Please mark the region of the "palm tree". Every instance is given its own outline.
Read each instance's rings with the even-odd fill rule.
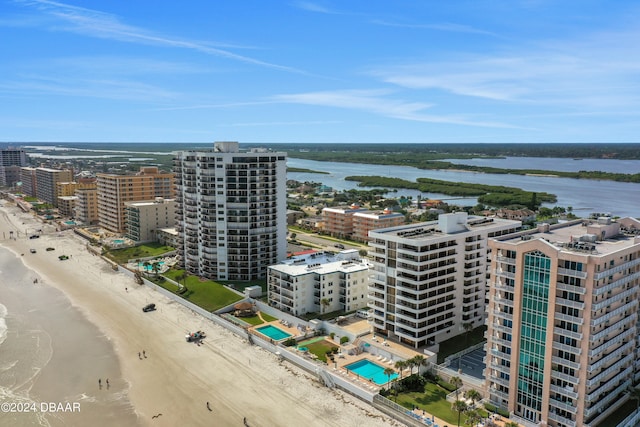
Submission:
[[[403,371],[408,365],[406,361],[400,360],[396,362],[394,366],[399,371],[400,375],[400,380],[402,380],[402,377]]]
[[[158,262],[154,262],[153,264],[152,262],[152,271],[154,272],[155,278],[157,278],[159,273],[160,266]]]
[[[474,389],[468,389],[464,394],[465,398],[469,399],[472,403],[471,406],[473,407],[475,406],[475,402],[481,400],[482,396],[479,392]]]
[[[467,409],[466,413],[467,417],[466,424],[471,427],[477,425],[482,419],[482,418],[477,409]]]
[[[325,298],[324,298],[320,301],[323,308],[323,309],[322,313],[324,313],[327,308],[330,304],[330,303],[329,299]]]
[[[425,366],[427,362],[424,356],[420,355],[415,355],[417,356],[413,357],[414,363],[418,370],[417,373],[420,374],[420,367]]]
[[[395,372],[392,368],[388,367],[386,367],[383,373],[388,377],[388,389],[392,388],[391,387],[391,380],[390,378]]]
[[[466,411],[468,407],[466,403],[465,402],[460,400],[456,400],[452,405],[452,410],[458,413],[458,421],[457,423],[458,427],[460,427],[460,422],[461,414]]]
[[[456,388],[455,393],[456,391],[456,400],[458,400],[459,392],[460,387],[462,387],[463,383],[462,379],[456,376],[455,376],[450,379],[450,383]]]

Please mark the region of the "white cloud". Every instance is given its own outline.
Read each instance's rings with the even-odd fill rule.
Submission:
[[[50,25],[50,29],[60,31],[74,32],[86,36],[120,41],[124,42],[168,47],[192,50],[210,55],[217,56],[249,64],[295,73],[303,73],[303,71],[290,67],[259,60],[216,47],[215,43],[194,41],[156,34],[151,31],[122,23],[117,16],[99,11],[48,0],[30,0],[21,2],[28,6],[34,6],[39,10],[57,19],[59,23]]]
[[[310,92],[306,93],[277,95],[271,98],[279,102],[310,105],[340,108],[363,111],[391,118],[422,122],[456,124],[470,126],[505,128],[516,128],[514,126],[504,123],[476,120],[460,115],[446,115],[426,114],[422,112],[434,105],[421,102],[412,102],[388,98],[390,90],[345,90],[338,91]]]

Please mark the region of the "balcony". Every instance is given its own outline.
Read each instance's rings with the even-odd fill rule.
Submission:
[[[609,313],[599,317],[591,320],[591,327],[599,325],[616,317],[623,314],[626,310],[635,311],[638,301],[634,300],[614,310]]]

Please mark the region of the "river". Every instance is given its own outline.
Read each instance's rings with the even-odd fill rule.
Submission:
[[[319,182],[338,190],[358,189],[358,182],[344,180],[346,176],[357,175],[394,177],[413,181],[421,177],[457,182],[464,182],[515,187],[529,191],[548,192],[556,195],[558,199],[556,203],[543,205],[547,207],[559,206],[564,208],[571,207],[576,215],[584,217],[593,212],[609,213],[614,216],[624,216],[640,217],[640,184],[598,180],[587,180],[541,176],[533,176],[490,174],[445,170],[423,170],[412,167],[389,165],[379,165],[333,162],[324,162],[292,158],[288,158],[287,163],[288,167],[301,168],[330,173],[324,174],[301,172],[287,172],[287,178],[302,181]],[[586,159],[582,160],[551,158],[512,157],[503,159],[490,159],[450,160],[455,163],[518,169],[533,169],[567,171],[593,170],[633,174],[640,172],[640,160]],[[459,198],[435,193],[421,193],[415,190],[398,190],[395,196],[418,196],[444,200],[451,204],[462,206],[476,205],[477,198]]]

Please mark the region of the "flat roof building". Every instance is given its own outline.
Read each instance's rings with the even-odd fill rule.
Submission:
[[[485,373],[487,392],[491,403],[514,414],[517,421],[526,426],[583,427],[596,426],[628,399],[628,389],[637,382],[640,370],[638,318],[640,273],[640,222],[628,218],[615,223],[608,217],[593,221],[581,220],[551,226],[544,223],[535,230],[490,240],[491,258]]]
[[[270,305],[280,310],[297,316],[309,313],[317,313],[321,314],[337,311],[350,312],[367,307],[367,292],[369,268],[368,264],[360,258],[357,250],[352,249],[343,251],[335,255],[327,253],[310,253],[292,257],[268,268],[268,299]]]
[[[177,152],[174,158],[174,169],[177,181],[177,217],[176,228],[182,240],[178,250],[182,264],[188,273],[215,280],[228,280],[249,281],[267,277],[267,267],[286,257],[286,153],[269,151],[265,149],[254,149],[241,153],[238,142],[215,142],[213,150]]]
[[[157,240],[157,231],[161,229],[172,227],[175,225],[175,200],[171,199],[164,199],[159,197],[152,201],[134,202],[125,202],[127,229],[126,237],[136,242],[151,242]]]
[[[36,185],[36,197],[40,200],[50,204],[56,207],[58,206],[58,198],[60,195],[60,188],[58,184],[71,181],[73,177],[71,170],[62,170],[39,167],[35,169]]]
[[[160,197],[166,199],[173,199],[175,194],[174,180],[175,174],[160,172],[157,167],[142,167],[136,175],[119,175],[99,173],[97,177],[98,217],[100,226],[110,231],[118,233],[126,233],[125,203],[133,201],[148,201]]]
[[[488,259],[487,238],[515,232],[522,224],[517,221],[471,216],[464,212],[440,215],[438,221],[433,221],[370,231],[369,254],[373,261],[369,287],[369,306],[372,310],[370,320],[375,332],[415,348],[436,344],[465,332],[465,324],[474,327],[484,324]]]

